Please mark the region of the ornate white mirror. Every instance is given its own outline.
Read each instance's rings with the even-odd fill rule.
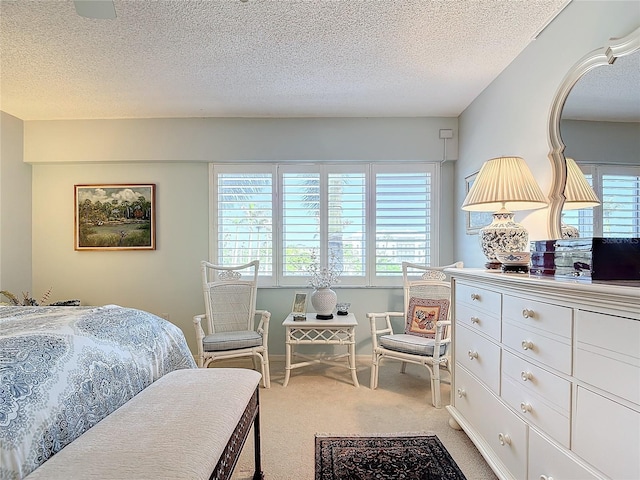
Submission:
[[[587,147],[577,142],[593,141],[598,147],[606,150],[605,142],[596,142],[594,132],[609,142],[622,142],[617,144],[618,156],[623,158],[622,162],[640,164],[640,142],[637,135],[640,125],[640,27],[629,35],[583,57],[566,75],[557,93],[551,108],[549,125],[550,157],[553,173],[553,180],[549,197],[549,232],[552,238],[561,238],[561,216],[565,199],[564,194],[567,172],[565,157],[580,156]],[[611,149],[600,154],[610,156]],[[595,161],[592,155],[587,161]],[[610,158],[599,158],[608,162]]]

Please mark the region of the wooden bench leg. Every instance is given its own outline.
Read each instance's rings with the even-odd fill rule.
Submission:
[[[263,480],[264,476],[261,465],[261,443],[260,420],[259,393],[257,390],[258,398],[258,403],[257,410],[255,415],[253,427],[254,427],[254,442],[255,470],[253,480]]]
[[[252,425],[254,427],[255,445],[255,471],[253,477],[254,480],[262,480],[264,477],[261,466],[260,424],[259,387],[258,385],[242,417],[225,448],[225,449],[209,480],[227,480],[231,479],[233,472]]]

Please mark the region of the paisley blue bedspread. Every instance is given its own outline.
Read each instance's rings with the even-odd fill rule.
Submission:
[[[160,377],[173,370],[196,367],[182,331],[176,326],[148,312],[111,305],[100,307],[44,307],[0,306],[0,479],[21,479],[53,455]]]

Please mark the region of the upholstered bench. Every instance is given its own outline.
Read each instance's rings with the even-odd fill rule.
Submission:
[[[255,468],[254,479],[261,479],[258,385],[261,377],[260,373],[247,369],[211,368],[177,370],[163,376],[52,457],[26,477],[30,480],[45,479],[111,479],[115,480],[168,479],[174,480],[229,479],[252,425],[254,426],[255,452]]]

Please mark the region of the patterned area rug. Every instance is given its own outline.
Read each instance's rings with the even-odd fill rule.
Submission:
[[[446,480],[464,480],[466,478],[436,435],[416,434],[342,437],[318,435],[315,438],[315,480]]]

